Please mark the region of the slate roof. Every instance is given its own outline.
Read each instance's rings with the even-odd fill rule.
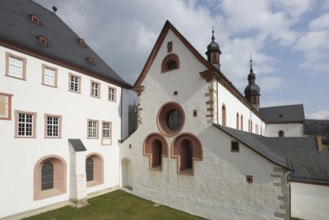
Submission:
[[[131,88],[131,86],[126,82],[107,64],[86,44],[86,46],[80,46],[80,40],[81,38],[54,13],[48,10],[31,0],[12,0],[8,1],[0,1],[0,41],[12,43],[21,47],[32,51],[43,56],[49,57],[58,61],[63,62],[71,66],[76,67],[90,73],[96,74],[98,77],[106,79],[115,84],[127,88]],[[48,46],[44,46],[38,43],[38,36],[45,36],[48,41]],[[37,15],[40,19],[40,25],[32,22],[30,17],[33,15]],[[90,65],[87,61],[90,56],[95,60],[95,65]]]
[[[316,151],[317,149],[317,145],[316,138],[314,137],[267,137],[254,135],[254,137],[273,150],[288,150],[309,151]]]
[[[280,106],[270,107],[260,108],[259,113],[264,120],[268,123],[303,123],[305,120],[303,104],[298,104],[296,105],[290,105]]]
[[[327,151],[321,152],[317,151],[317,145],[315,137],[266,137],[226,127],[223,127],[219,125],[213,125],[215,126],[235,139],[246,145],[269,160],[279,165],[292,169],[293,173],[289,177],[290,181],[320,184],[327,185],[329,184],[329,152]]]
[[[69,142],[73,148],[76,152],[86,151],[86,148],[82,142],[81,139],[68,139]]]
[[[260,141],[255,138],[253,134],[238,130],[227,127],[219,126],[221,125],[213,125],[216,127],[247,146],[264,157],[276,164],[289,169],[292,169],[288,161],[283,157],[276,153],[271,149]]]
[[[279,154],[285,157],[292,162],[293,167],[294,171],[293,173],[289,178],[290,181],[321,184],[328,185],[329,183],[329,151],[322,152],[316,151],[307,151],[281,150],[279,151],[275,151]]]

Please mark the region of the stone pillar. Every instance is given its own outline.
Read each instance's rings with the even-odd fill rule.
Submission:
[[[86,149],[82,143],[80,139],[69,139],[70,162],[70,205],[71,205],[77,208],[83,207],[87,205],[88,205],[87,198],[87,187],[85,167],[86,155]]]

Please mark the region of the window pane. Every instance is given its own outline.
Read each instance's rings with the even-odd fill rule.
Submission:
[[[52,163],[48,162],[47,162],[43,164],[41,170],[41,190],[46,190],[54,188],[54,165]]]
[[[168,113],[167,118],[167,125],[170,130],[175,131],[180,128],[182,121],[182,116],[180,112],[181,111],[179,111],[175,109],[176,110],[172,110]]]
[[[48,137],[59,137],[59,116],[47,116],[47,124],[46,126],[47,130],[46,132]]]
[[[103,138],[110,138],[110,123],[106,122],[103,122]]]
[[[86,177],[87,181],[93,181],[94,179],[94,160],[90,158],[89,157],[86,161]]]
[[[55,86],[55,70],[49,68],[45,68],[44,71],[44,81],[43,83],[47,85],[54,86]]]
[[[23,78],[23,60],[13,57],[9,57],[9,75],[12,76],[20,78]]]
[[[18,116],[18,136],[33,136],[33,115],[31,114],[19,113]]]
[[[9,114],[9,98],[6,96],[4,96],[0,95],[0,117],[2,117],[7,118]]]
[[[88,121],[88,137],[93,138],[97,138],[97,121]]]

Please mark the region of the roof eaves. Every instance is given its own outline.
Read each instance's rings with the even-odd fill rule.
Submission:
[[[252,150],[265,158],[270,161],[282,167],[286,168],[290,170],[294,170],[293,169],[291,165],[287,159],[281,156],[274,152],[269,148],[267,146],[263,144],[267,149],[270,154],[273,154],[277,159],[269,157],[269,156],[259,151],[254,147],[250,145],[244,141],[229,132],[228,132],[219,125],[217,124],[213,124],[213,126],[214,126],[222,131],[233,138],[237,139],[239,141],[248,147]],[[278,158],[280,158],[281,161],[277,161],[279,160]],[[256,138],[255,140],[258,142],[259,142]],[[241,132],[243,132],[242,130]],[[265,148],[264,149],[265,151]]]

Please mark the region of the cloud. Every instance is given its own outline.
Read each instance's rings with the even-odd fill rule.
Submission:
[[[283,79],[278,77],[264,77],[266,78],[261,78],[260,82],[261,88],[261,92],[264,93],[269,92],[275,90],[281,86]]]
[[[315,112],[314,112],[306,115],[306,118],[310,119],[325,120],[329,120],[329,110],[323,110]]]
[[[327,14],[324,14],[316,19],[314,19],[311,23],[310,21],[309,29],[312,31],[317,31],[322,30],[329,29],[329,22],[328,24],[329,17],[329,13],[325,13]]]

